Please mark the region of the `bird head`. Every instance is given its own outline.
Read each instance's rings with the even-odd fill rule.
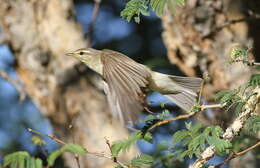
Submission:
[[[79,49],[73,52],[66,53],[67,56],[70,56],[74,57],[83,62],[88,62],[89,59],[92,59],[90,58],[96,56],[100,54],[100,51],[92,48],[81,48],[83,49]]]

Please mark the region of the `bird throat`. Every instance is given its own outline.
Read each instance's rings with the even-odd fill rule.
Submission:
[[[83,62],[90,68],[96,72],[101,75],[103,75],[103,63],[101,61],[101,55],[97,54],[98,55],[89,56],[85,58],[84,58]]]

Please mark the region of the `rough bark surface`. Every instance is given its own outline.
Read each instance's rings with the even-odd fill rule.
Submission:
[[[177,12],[173,15],[168,11],[165,16],[162,17],[163,28],[163,32],[162,36],[167,49],[168,57],[171,62],[176,65],[188,76],[205,76],[205,73],[209,77],[206,81],[203,92],[205,96],[202,98],[209,102],[213,101],[213,96],[217,91],[232,89],[236,88],[240,85],[248,80],[252,72],[251,72],[250,68],[242,64],[228,65],[230,53],[230,50],[235,43],[239,43],[243,47],[253,46],[258,48],[254,42],[257,39],[251,39],[249,35],[252,24],[248,24],[248,22],[242,22],[224,27],[219,31],[213,31],[217,28],[225,24],[231,20],[239,19],[245,17],[242,11],[247,11],[248,9],[243,8],[248,1],[239,0],[219,0],[215,1],[209,0],[187,0],[184,7],[177,7]],[[217,124],[227,128],[232,121],[232,113],[227,114],[222,111],[215,111],[213,117],[208,117],[203,113],[197,116],[196,120],[210,125]],[[257,1],[250,1],[251,6],[252,3]],[[242,163],[239,167],[243,167]],[[251,37],[253,36],[251,31]]]
[[[221,31],[211,33],[216,27],[221,26],[230,20],[243,17],[240,10],[240,1],[233,2],[229,0],[208,1],[200,0],[187,0],[186,5],[182,8],[178,9],[175,15],[168,13],[164,16],[162,18],[164,30],[163,34],[163,38],[168,51],[168,56],[170,61],[175,64],[188,76],[193,76],[207,74],[209,75],[210,79],[205,87],[205,93],[210,99],[216,91],[230,88],[234,88],[243,82],[247,80],[250,75],[250,71],[249,68],[243,65],[239,64],[228,66],[227,67],[230,53],[230,49],[234,43],[239,43],[243,46],[248,46],[250,43],[247,33],[248,33],[248,28],[247,23],[243,22],[223,28]]]
[[[164,30],[162,36],[167,49],[169,59],[172,63],[177,65],[187,76],[200,76],[206,78],[203,94],[207,96],[203,98],[209,102],[214,100],[214,94],[222,90],[233,89],[245,82],[249,79],[251,72],[250,68],[242,64],[236,64],[228,65],[231,49],[236,42],[245,47],[250,46],[252,42],[248,36],[248,25],[246,22],[242,22],[225,27],[219,31],[213,31],[218,27],[223,25],[231,20],[244,17],[240,9],[241,5],[241,1],[225,0],[212,1],[210,0],[187,0],[185,6],[177,9],[177,11],[174,16],[169,12],[164,16],[162,18]],[[212,122],[218,124],[229,123],[225,121],[230,121],[230,116],[219,113],[215,113]],[[199,115],[199,119],[203,122],[208,123],[209,118],[206,118]]]
[[[98,88],[99,78],[88,71],[86,72],[75,59],[66,57],[63,53],[87,46],[86,42],[83,38],[83,34],[81,28],[73,19],[73,6],[72,1],[66,0],[0,0],[0,23],[5,35],[7,43],[10,47],[16,60],[16,69],[19,76],[23,82],[30,97],[39,108],[45,116],[49,118],[54,128],[55,134],[65,142],[73,142],[82,145],[91,151],[105,152],[109,154],[109,150],[106,144],[104,137],[112,141],[117,139],[121,139],[127,136],[127,130],[121,126],[118,121],[113,121],[107,112],[107,106],[105,97],[102,91]],[[80,163],[81,167],[111,167],[112,161],[91,157],[80,157]],[[69,167],[76,167],[76,162],[72,155],[67,155],[66,161]],[[72,125],[71,129],[67,128]]]

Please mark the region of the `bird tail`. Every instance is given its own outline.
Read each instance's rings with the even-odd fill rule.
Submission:
[[[189,77],[183,77],[168,75],[168,76],[177,86],[179,93],[175,94],[169,94],[165,95],[169,100],[173,102],[178,106],[184,110],[187,111],[191,110],[195,103],[196,103],[197,97],[197,92],[199,92],[202,86],[202,84],[203,80],[201,78]]]

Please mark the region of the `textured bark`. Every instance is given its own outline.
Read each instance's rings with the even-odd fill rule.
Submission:
[[[56,135],[66,142],[73,142],[84,146],[90,151],[103,151],[109,154],[109,150],[105,143],[104,136],[112,141],[117,139],[121,139],[127,136],[127,130],[119,125],[118,121],[112,120],[107,112],[107,105],[105,97],[103,93],[99,88],[100,79],[84,67],[80,66],[79,62],[71,58],[66,57],[63,53],[87,46],[86,42],[83,38],[83,34],[81,28],[73,19],[73,6],[72,1],[56,0],[0,0],[0,23],[6,37],[7,42],[13,52],[16,62],[16,69],[19,76],[23,82],[30,97],[38,107],[44,115],[50,119],[55,131]],[[112,161],[91,157],[80,157],[80,163],[81,167],[111,167]],[[66,162],[71,167],[75,167],[76,163],[72,155],[67,155]],[[68,128],[72,125],[71,129]]]
[[[213,97],[215,93],[221,90],[234,89],[249,79],[251,72],[250,68],[242,64],[236,64],[228,65],[231,48],[237,43],[241,44],[241,46],[246,47],[253,41],[248,38],[248,23],[242,22],[224,28],[219,31],[214,32],[213,30],[217,27],[221,26],[230,20],[244,17],[240,10],[241,6],[241,1],[225,0],[219,0],[215,1],[207,0],[187,0],[185,6],[177,9],[177,11],[174,16],[169,12],[164,16],[162,18],[164,30],[162,36],[167,49],[169,59],[172,63],[177,65],[187,76],[208,76],[203,91],[204,99],[209,102],[214,100]],[[230,121],[230,115],[223,115],[222,111],[221,113],[215,113],[215,117],[213,117],[212,122],[218,124],[229,123],[225,121]],[[198,119],[203,122],[209,123],[209,118],[206,118],[199,115]]]
[[[249,38],[258,36],[252,34],[257,28],[257,24],[248,24],[248,22],[242,22],[225,27],[219,31],[212,31],[216,28],[223,25],[231,20],[237,19],[245,17],[242,11],[247,11],[246,6],[254,6],[259,2],[251,0],[249,4],[248,1],[238,0],[218,0],[214,1],[210,0],[187,0],[185,6],[177,9],[177,12],[173,15],[168,11],[165,16],[162,17],[163,28],[163,32],[162,36],[167,49],[168,57],[171,62],[176,65],[188,76],[203,76],[208,75],[209,79],[206,80],[203,93],[203,98],[208,102],[213,101],[213,95],[218,91],[236,88],[248,80],[252,72],[251,72],[250,68],[242,64],[228,65],[230,50],[234,43],[239,43],[242,47],[254,46],[257,52],[259,47],[254,42],[260,40]],[[222,109],[221,111],[214,111],[214,117],[208,117],[203,113],[196,116],[198,121],[211,125],[217,124],[227,128],[232,121],[232,113],[224,113]],[[243,167],[242,163],[239,167]],[[257,159],[251,159],[255,161]]]
[[[239,43],[243,46],[248,46],[250,43],[247,33],[248,33],[248,28],[247,23],[242,22],[222,29],[221,31],[214,33],[210,36],[205,36],[208,34],[215,28],[222,25],[230,20],[244,17],[239,10],[240,1],[233,2],[229,0],[208,1],[200,0],[187,0],[185,7],[178,9],[175,15],[168,13],[163,17],[162,16],[164,30],[163,34],[163,38],[168,51],[168,56],[170,61],[175,64],[188,76],[203,75],[204,72],[209,75],[210,79],[205,88],[205,93],[209,98],[217,91],[230,88],[234,88],[243,82],[247,80],[250,75],[250,71],[248,67],[240,64],[231,65],[231,67],[227,65],[230,53],[230,48],[235,43]]]

